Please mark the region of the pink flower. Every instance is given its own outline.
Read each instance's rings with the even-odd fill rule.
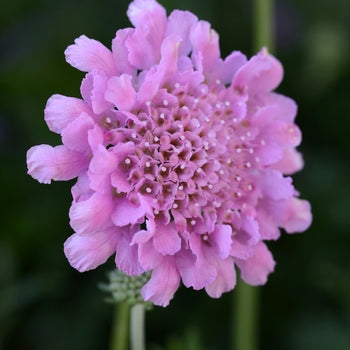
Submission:
[[[152,270],[152,277],[142,290],[143,297],[158,305],[167,306],[182,281],[186,287],[206,290],[214,299],[234,288],[236,281],[236,267],[241,270],[241,278],[252,285],[264,284],[276,265],[264,241],[278,239],[281,227],[289,233],[305,231],[311,223],[310,204],[299,198],[289,175],[302,168],[302,159],[296,148],[301,140],[301,132],[294,123],[297,108],[293,100],[272,91],[280,84],[283,73],[281,64],[264,49],[248,60],[242,53],[235,51],[225,59],[220,58],[218,36],[208,22],[200,21],[190,12],[175,10],[167,17],[164,8],[154,0],[134,0],[129,6],[128,15],[134,27],[119,30],[112,42],[112,51],[97,41],[81,36],[65,52],[68,63],[86,73],[81,85],[82,99],[55,95],[50,98],[45,109],[45,119],[50,130],[61,135],[63,146],[42,145],[31,148],[27,155],[29,174],[42,183],[79,177],[72,189],[73,200],[70,212],[70,223],[75,232],[65,243],[64,250],[71,265],[80,271],[94,269],[116,252],[115,262],[118,268],[133,276]]]

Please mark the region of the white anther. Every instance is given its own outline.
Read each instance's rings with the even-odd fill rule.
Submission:
[[[264,146],[266,145],[266,143],[264,139],[261,140],[261,145]]]
[[[240,182],[241,181],[241,177],[240,176],[236,176],[236,178],[235,178],[237,182]]]
[[[166,106],[168,105],[168,100],[164,99],[166,100],[163,100],[163,105]]]
[[[181,192],[184,188],[183,185],[179,185],[181,186],[178,186],[178,188]]]
[[[191,220],[191,222],[190,222],[193,227],[196,223],[196,220]]]
[[[146,190],[147,193],[151,193],[152,191],[153,190],[149,187],[147,187]]]
[[[165,118],[164,113],[161,113],[159,117],[160,119],[164,119]]]
[[[230,102],[229,101],[225,101],[225,105],[228,106],[230,106]]]
[[[204,86],[203,88],[202,86],[201,91],[203,94],[207,92],[206,88]]]
[[[225,120],[221,120],[220,122],[223,126],[225,124]]]
[[[249,151],[250,154],[253,154],[254,153],[254,149],[252,148],[250,148]]]
[[[249,183],[247,187],[249,191],[252,191],[253,190],[253,186],[250,184]]]
[[[151,101],[146,101],[146,106],[149,106],[147,107],[151,106]]]
[[[219,171],[220,175],[224,175],[224,171],[222,169]]]
[[[159,210],[155,209],[154,210],[154,214],[157,215],[159,214]]]
[[[213,189],[213,185],[211,184],[209,184],[208,187],[209,189]]]
[[[189,108],[186,106],[182,106],[181,109],[185,111],[187,111]]]
[[[125,162],[125,164],[129,165],[131,162],[132,161],[128,158],[126,158],[124,162]]]
[[[242,195],[242,193],[240,192],[236,192],[237,197],[241,197]]]
[[[244,141],[245,141],[246,137],[245,136],[241,136],[241,140]]]
[[[231,137],[228,135],[226,136],[226,140],[230,140]]]
[[[251,132],[249,130],[246,134],[246,135],[248,138],[251,137]]]
[[[147,122],[146,121],[142,121],[142,125],[145,126],[147,125]]]
[[[245,165],[248,169],[249,168],[251,167],[251,163],[250,162],[246,162]]]
[[[106,123],[110,124],[112,120],[110,119],[112,118],[106,117],[105,119]]]
[[[172,207],[175,209],[177,209],[178,208],[178,204],[176,203],[174,203]]]
[[[242,150],[239,146],[236,150],[237,153],[241,153],[242,151]]]
[[[183,128],[183,124],[178,124],[178,128],[181,128],[179,129]]]
[[[136,138],[137,136],[137,134],[136,133],[132,133],[131,136],[132,138]]]
[[[204,234],[202,237],[203,240],[206,241],[210,238],[209,237],[207,234]]]
[[[196,105],[199,101],[199,99],[197,98],[196,99],[195,97],[194,102]]]
[[[180,87],[180,84],[179,83],[175,83],[175,85],[174,85],[176,89]]]
[[[214,147],[218,144],[215,142],[213,142],[212,145]]]
[[[198,208],[199,206],[200,208],[200,204],[197,202],[193,205]]]
[[[156,135],[154,138],[155,143],[156,142],[160,141],[159,140],[159,139]]]
[[[183,135],[181,135],[180,138],[180,140],[183,140],[181,141],[185,140],[185,136]]]
[[[183,164],[181,164],[180,167],[182,170],[185,169],[185,165]]]
[[[147,147],[151,146],[149,145],[151,144],[147,141],[143,144]]]
[[[220,208],[222,204],[219,202],[214,202],[214,204],[216,208]]]
[[[227,164],[232,164],[232,160],[228,159],[227,162]]]
[[[206,117],[205,120],[206,122],[210,122],[210,118]]]
[[[219,103],[216,103],[216,107],[219,108],[221,107],[221,103],[217,102]]]
[[[215,81],[217,85],[221,84],[221,80],[220,79],[216,79],[216,81]]]
[[[235,124],[238,120],[237,118],[233,118],[232,120]]]
[[[148,169],[151,165],[151,164],[148,160],[145,164],[145,165]]]
[[[162,172],[166,172],[167,170],[167,168],[163,166],[162,165],[161,170]]]

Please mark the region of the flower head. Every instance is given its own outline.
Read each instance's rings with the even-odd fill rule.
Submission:
[[[234,288],[236,281],[235,265],[240,269],[242,279],[253,285],[264,284],[276,265],[264,241],[278,239],[281,227],[289,233],[305,231],[311,222],[310,204],[299,198],[289,175],[302,168],[302,159],[296,148],[301,140],[301,132],[294,123],[297,107],[293,100],[273,92],[282,79],[283,71],[281,64],[264,49],[248,60],[242,53],[235,51],[223,60],[220,56],[218,36],[208,22],[199,20],[191,12],[175,10],[167,17],[164,8],[154,0],[133,0],[127,12],[133,27],[117,31],[110,50],[97,41],[81,36],[65,51],[67,63],[86,73],[81,85],[82,99],[55,95],[49,99],[45,111],[45,119],[50,130],[61,135],[63,144],[59,146],[40,145],[29,149],[27,156],[29,174],[42,183],[79,178],[72,189],[73,200],[70,212],[70,223],[75,232],[65,243],[64,250],[71,265],[80,271],[94,269],[114,254],[117,267],[132,276],[152,271],[151,278],[142,289],[143,298],[161,306],[167,306],[182,281],[187,288],[204,289],[214,298]]]

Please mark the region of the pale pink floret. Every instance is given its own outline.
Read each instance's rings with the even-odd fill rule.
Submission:
[[[45,119],[50,130],[61,135],[63,145],[53,147],[46,145],[34,146],[27,153],[28,173],[42,183],[79,177],[72,189],[73,202],[69,213],[71,226],[75,232],[65,243],[64,250],[71,265],[80,271],[94,269],[114,254],[117,268],[132,276],[152,270],[151,280],[142,288],[143,298],[158,305],[167,306],[182,281],[185,286],[204,290],[215,299],[236,286],[236,267],[241,271],[241,279],[252,285],[263,285],[276,265],[264,241],[279,239],[281,228],[289,233],[306,231],[312,220],[310,204],[299,198],[289,175],[302,168],[304,160],[296,148],[301,143],[301,132],[294,123],[297,107],[294,101],[273,91],[281,82],[283,75],[282,64],[264,49],[248,60],[242,53],[234,51],[223,60],[220,53],[218,35],[206,21],[200,21],[190,12],[175,10],[167,17],[164,8],[154,0],[135,0],[129,6],[128,15],[134,27],[119,30],[112,42],[112,52],[98,41],[82,36],[65,50],[67,62],[86,73],[81,85],[82,99],[55,95],[50,98],[45,109]]]

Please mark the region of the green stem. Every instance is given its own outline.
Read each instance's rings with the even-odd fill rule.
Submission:
[[[233,322],[234,326],[233,339],[233,350],[256,350],[258,347],[257,335],[258,303],[258,288],[250,286],[240,280],[237,284],[234,295],[235,295],[234,310],[233,314],[234,316]]]
[[[131,310],[130,336],[131,345],[131,349],[134,350],[145,350],[145,335],[144,330],[145,324],[144,326],[145,312],[145,307],[143,304],[139,303],[139,304],[134,305]]]
[[[129,323],[129,318],[130,308],[128,304],[124,302],[119,302],[115,309],[115,315],[111,337],[110,350],[128,350],[128,345]]]
[[[274,52],[274,7],[273,0],[254,0],[254,51],[258,51],[264,46],[268,47],[269,52]]]

